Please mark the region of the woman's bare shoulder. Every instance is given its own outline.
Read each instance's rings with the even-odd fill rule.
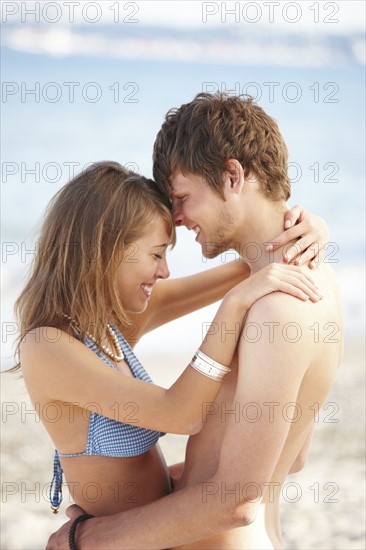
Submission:
[[[66,358],[71,355],[78,353],[86,352],[90,351],[78,340],[68,326],[60,328],[52,326],[41,326],[33,329],[26,333],[21,342],[19,347],[21,367],[23,372],[30,366],[41,368],[44,363],[50,364],[56,361],[59,356]]]

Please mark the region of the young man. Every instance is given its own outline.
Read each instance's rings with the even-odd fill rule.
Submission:
[[[308,446],[314,418],[314,402],[322,404],[328,393],[342,354],[342,321],[336,280],[329,267],[323,264],[312,275],[324,297],[316,303],[304,302],[283,293],[273,293],[258,300],[248,312],[237,348],[237,366],[226,379],[215,403],[203,403],[203,429],[189,440],[184,471],[172,494],[146,506],[112,516],[88,520],[78,528],[78,548],[144,548],[159,549],[169,547],[231,549],[281,549],[281,535],[279,519],[279,500],[283,483],[304,449]],[[222,95],[201,94],[190,103],[169,113],[156,141],[154,151],[154,178],[171,195],[175,223],[195,231],[204,256],[210,258],[228,249],[235,249],[249,265],[253,274],[271,262],[280,262],[285,249],[267,250],[267,245],[274,235],[281,233],[290,187],[287,171],[287,150],[274,120],[250,100]],[[52,536],[48,548],[63,548],[65,537],[61,534]],[[225,338],[232,338],[233,327],[217,327]],[[72,519],[81,513],[76,507],[70,511]],[[301,269],[306,273],[310,268],[305,264]]]

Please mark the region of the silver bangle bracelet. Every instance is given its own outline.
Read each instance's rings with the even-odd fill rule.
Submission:
[[[225,366],[206,355],[206,354],[199,349],[196,352],[196,356],[198,357],[210,365],[215,367],[227,373],[231,371],[231,368]]]
[[[204,358],[200,357],[199,349],[198,351],[190,363],[193,368],[202,374],[214,380],[218,381],[222,381],[226,375],[231,371],[231,369],[220,364],[216,362],[213,362],[217,364],[211,364],[207,362]],[[219,367],[215,366],[219,364]]]

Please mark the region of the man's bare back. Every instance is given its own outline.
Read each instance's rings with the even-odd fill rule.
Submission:
[[[187,448],[184,472],[176,489],[179,490],[197,483],[202,483],[202,500],[207,501],[220,491],[221,499],[241,499],[245,491],[249,492],[256,487],[256,479],[250,480],[254,486],[249,487],[247,477],[244,485],[240,475],[222,487],[206,482],[218,469],[225,433],[229,425],[236,434],[238,451],[251,456],[258,462],[263,451],[258,440],[255,446],[247,439],[248,428],[253,433],[262,423],[264,431],[273,430],[278,416],[288,423],[289,430],[271,477],[266,481],[264,491],[258,485],[258,498],[262,497],[259,511],[253,523],[180,548],[250,549],[282,549],[279,509],[281,490],[290,469],[312,432],[316,404],[322,405],[328,393],[342,354],[342,322],[339,293],[333,271],[324,264],[312,275],[325,296],[318,304],[301,303],[283,294],[271,298],[277,300],[270,308],[282,307],[287,310],[284,318],[287,322],[278,324],[278,317],[267,318],[266,323],[258,322],[254,311],[248,318],[239,347],[239,370],[234,369],[227,378],[214,404],[204,404],[203,409],[204,426],[200,433],[190,437]],[[253,367],[247,359],[252,347],[271,344],[274,352],[281,348],[275,344],[280,339],[285,339],[305,357],[307,364],[295,401],[285,402],[279,397],[269,401],[238,399],[237,383],[244,384],[247,377],[244,373]],[[224,449],[229,455],[234,449]],[[249,451],[246,443],[253,446]],[[245,350],[249,350],[244,361]],[[259,386],[261,375],[258,371]],[[269,301],[266,296],[261,301]],[[272,393],[276,397],[276,387]],[[257,302],[252,308],[257,309]]]

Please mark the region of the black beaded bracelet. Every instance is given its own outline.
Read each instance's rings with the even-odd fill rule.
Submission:
[[[88,519],[90,519],[94,517],[95,516],[85,513],[76,518],[71,525],[69,532],[69,546],[70,550],[77,550],[77,547],[75,538],[77,526],[82,522]]]

